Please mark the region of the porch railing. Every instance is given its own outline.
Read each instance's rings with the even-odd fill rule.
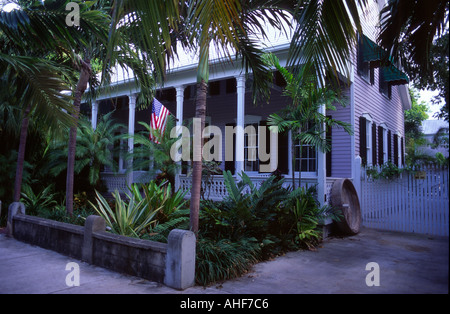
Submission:
[[[222,175],[216,175],[211,178],[208,182],[202,182],[202,192],[204,197],[211,200],[215,201],[219,201],[228,195],[224,180]],[[187,193],[186,196],[188,199],[191,195],[190,192],[192,182],[191,177],[184,175],[180,175],[178,181],[179,187],[182,191]],[[270,176],[267,175],[265,176],[250,176],[250,178],[254,184],[258,187]],[[332,186],[336,178],[327,178],[326,187],[326,192],[327,196],[326,199],[328,202],[330,195]],[[318,183],[316,178],[303,178],[302,181],[302,186],[307,187]],[[283,185],[284,188],[288,188],[291,184],[290,180],[287,178]]]
[[[225,183],[222,175],[214,175],[208,182],[202,181],[202,189],[203,197],[215,201],[219,201],[228,195]],[[124,172],[119,174],[106,172],[102,174],[102,178],[107,188],[108,192],[112,193],[116,190],[122,193],[128,192],[127,183],[127,176]],[[176,181],[176,189],[180,189],[184,192],[186,192],[186,199],[191,197],[190,191],[192,183],[192,177],[185,175],[179,175]],[[145,176],[145,172],[133,172],[133,182],[136,183],[140,182],[144,183],[150,180]],[[254,184],[258,187],[266,180],[268,179],[269,175],[261,175],[257,176],[250,176],[250,178]],[[332,186],[336,178],[327,178],[326,185],[326,201],[329,201]],[[302,186],[306,187],[317,184],[317,178],[302,178]],[[287,177],[282,187],[287,188],[291,185],[291,180]]]

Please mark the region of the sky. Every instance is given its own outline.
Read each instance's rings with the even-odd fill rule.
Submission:
[[[432,98],[438,94],[438,91],[434,91],[422,90],[423,91],[419,91],[420,95],[419,102],[420,103],[423,101],[427,104],[430,109],[429,113],[428,111],[429,116],[429,120],[437,120],[437,118],[433,117],[435,113],[440,112],[440,108],[444,105],[442,103],[437,105],[433,105],[431,101]]]
[[[419,91],[420,95],[419,102],[423,101],[428,104],[429,108],[430,108],[429,115],[429,119],[437,119],[433,117],[436,112],[439,112],[442,105],[432,105],[431,99],[436,95],[439,93],[435,91],[421,90],[423,91]],[[8,11],[12,10],[15,6],[14,4],[9,4],[5,6],[4,5],[3,10]],[[0,9],[3,5],[4,0],[0,0]]]

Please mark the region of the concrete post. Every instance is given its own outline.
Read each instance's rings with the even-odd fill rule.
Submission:
[[[164,284],[175,289],[183,290],[194,285],[195,283],[195,268],[196,246],[196,238],[193,232],[185,230],[174,229],[169,233],[166,260],[166,264]]]
[[[105,231],[106,227],[106,221],[102,217],[94,215],[90,215],[86,220],[84,228],[84,237],[82,251],[82,260],[90,264],[94,263],[93,262],[93,238],[92,236],[94,232],[100,232]]]
[[[8,211],[8,216],[6,232],[8,236],[12,237],[14,236],[13,223],[13,217],[18,214],[22,214],[25,215],[25,205],[22,203],[18,202],[14,202],[9,206]]]

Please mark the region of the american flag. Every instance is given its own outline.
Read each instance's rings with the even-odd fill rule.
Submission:
[[[164,133],[168,116],[170,112],[167,108],[163,105],[155,98],[152,104],[152,111],[150,125],[150,139],[157,144],[160,144],[159,139],[161,139]]]

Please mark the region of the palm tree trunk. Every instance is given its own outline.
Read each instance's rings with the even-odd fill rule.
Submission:
[[[73,215],[73,203],[74,181],[75,151],[76,153],[76,142],[77,130],[78,124],[77,123],[70,128],[69,138],[68,155],[67,173],[66,180],[66,211],[68,215]],[[74,107],[74,111],[72,115],[75,119],[75,121],[78,121],[80,109],[81,101],[83,95],[87,87],[91,73],[91,69],[90,60],[84,60],[82,64],[79,81],[76,87],[74,101],[73,105]]]
[[[31,105],[28,105],[24,112],[24,116],[22,122],[20,134],[20,138],[18,154],[17,159],[16,172],[14,190],[14,202],[20,202],[21,189],[23,177],[23,172],[25,153],[27,136],[27,132],[29,123],[29,116],[31,109]]]
[[[194,154],[193,163],[192,182],[190,208],[190,229],[197,235],[199,228],[199,220],[200,200],[201,194],[202,172],[202,155],[203,143],[202,134],[205,124],[206,107],[207,87],[207,83],[202,79],[200,83],[197,84],[196,113],[196,118],[201,118],[201,130],[200,134],[194,134],[194,136],[200,137],[200,140],[194,140],[193,150]]]

